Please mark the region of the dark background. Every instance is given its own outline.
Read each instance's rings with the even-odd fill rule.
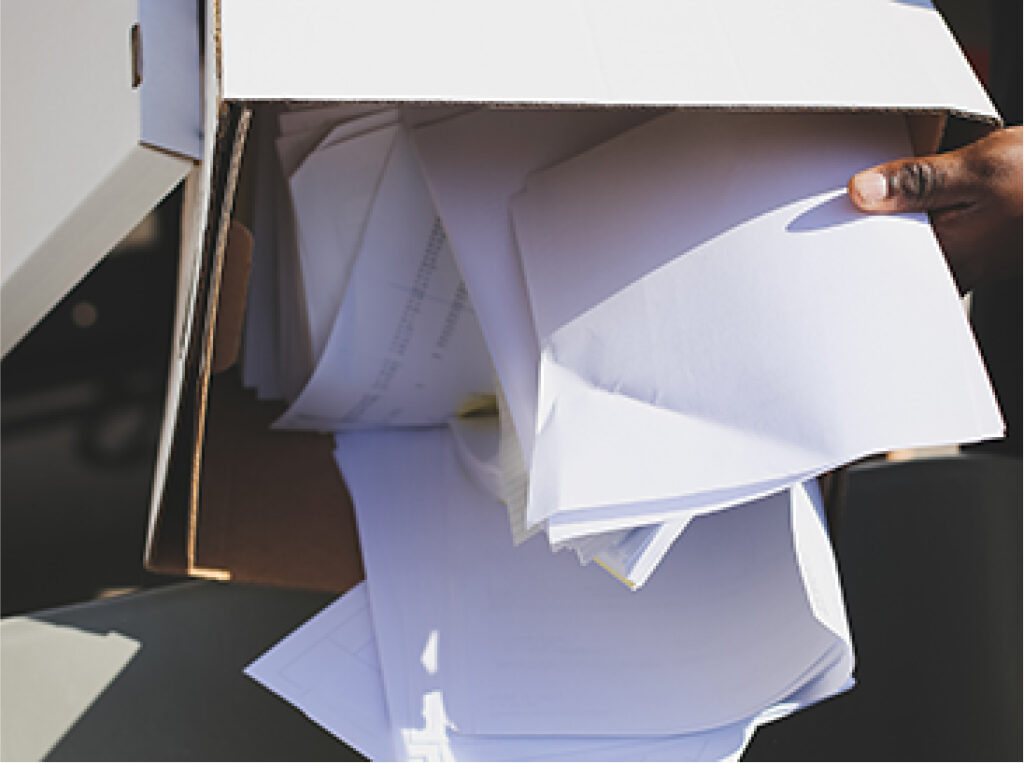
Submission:
[[[84,600],[162,581],[141,568],[150,490],[165,392],[177,276],[178,234],[181,191],[174,191],[4,358],[0,367],[0,476],[0,604],[3,616]]]

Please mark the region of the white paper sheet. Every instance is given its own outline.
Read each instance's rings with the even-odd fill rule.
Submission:
[[[498,458],[501,493],[502,499],[506,506],[513,542],[516,546],[546,527],[543,523],[537,523],[532,528],[528,526],[526,518],[526,507],[528,495],[528,475],[526,471],[523,449],[517,436],[507,401],[499,383],[497,390],[499,437]]]
[[[313,358],[298,255],[294,219],[291,206],[285,191],[276,195],[275,233],[277,256],[275,262],[277,313],[278,320],[277,341],[278,380],[284,399],[289,402],[294,399],[308,378],[313,364]]]
[[[314,722],[373,760],[667,760],[731,760],[738,757],[756,726],[793,710],[797,702],[773,710],[773,714],[702,735],[658,738],[553,738],[465,737],[445,728],[432,745],[421,743],[408,748],[401,743],[396,754],[390,743],[393,732],[388,712],[365,582],[359,584],[297,629],[246,668],[246,674],[306,714]]]
[[[259,156],[255,228],[256,239],[243,362],[244,384],[255,387],[260,397],[282,397],[293,402],[313,372],[334,321],[377,184],[388,153],[373,150],[372,143],[381,141],[366,134],[401,121],[414,126],[467,112],[464,106],[408,106],[401,109],[361,104],[334,104],[324,107],[261,110],[257,135]],[[337,144],[360,138],[367,138],[348,148],[334,148]],[[304,234],[312,246],[303,243]]]
[[[511,425],[501,426],[501,416],[479,416],[455,419],[449,422],[456,453],[467,475],[485,492],[505,504],[509,514],[513,542],[516,546],[531,535],[525,525],[525,478],[519,458],[519,469],[510,475],[508,466],[501,461],[520,454],[518,443],[510,444],[508,440],[515,437],[509,431]],[[571,549],[583,566],[593,562],[629,587],[635,589],[643,585],[693,517],[685,516],[659,525],[636,527],[574,538],[553,546],[553,550]],[[504,406],[500,394],[497,398],[499,413]],[[544,527],[538,524],[534,530],[539,531]]]
[[[794,547],[793,524],[821,523],[810,496],[800,491],[693,521],[644,590],[632,593],[610,578],[580,567],[569,554],[552,554],[540,537],[515,548],[509,543],[502,507],[465,477],[447,429],[380,431],[338,435],[338,458],[355,503],[389,705],[395,724],[421,730],[424,698],[432,696],[438,712],[464,734],[524,734],[641,735],[692,732],[743,721],[772,706],[817,677],[816,699],[838,690],[850,679],[851,657],[845,622],[817,619],[816,612],[842,612],[842,603],[824,532],[806,533]],[[824,602],[815,609],[809,606],[805,575]],[[409,670],[410,661],[423,658],[423,670]]]
[[[638,527],[626,532],[624,536],[594,554],[593,560],[632,589],[637,589],[644,585],[672,546],[690,523],[692,517],[687,516],[658,525]]]
[[[684,520],[730,507],[743,502],[771,495],[815,476],[817,472],[813,471],[768,481],[690,495],[645,501],[633,501],[627,505],[621,503],[561,512],[548,519],[544,524],[550,541],[555,545],[595,533],[604,533],[651,523],[666,523]]]
[[[316,126],[300,131],[283,132],[275,141],[275,147],[280,167],[289,185],[296,173],[300,171],[307,160],[318,151],[347,140],[354,139],[395,124],[400,120],[396,109],[387,109],[352,118],[343,122]],[[316,191],[329,195],[341,193],[343,198],[347,192],[346,177],[330,177],[326,172],[307,182],[314,183]],[[353,171],[334,158],[334,169],[351,172]],[[332,158],[321,157],[321,162],[331,166]],[[282,122],[291,113],[285,113],[279,118]],[[337,184],[341,189],[330,188]],[[377,170],[378,176],[383,167]]]
[[[278,118],[279,129],[282,136],[318,131],[324,135],[331,127],[350,120],[380,112],[389,108],[378,104],[335,103],[331,105],[292,109],[282,112]]]
[[[382,174],[399,128],[397,111],[391,110],[358,118],[337,126],[324,137],[318,131],[289,135],[278,140],[278,150],[288,183],[295,224],[297,251],[313,363],[321,357],[342,301]],[[320,140],[316,149],[303,158],[310,142]],[[299,158],[299,166],[289,171]]]
[[[391,733],[365,584],[361,583],[316,615],[245,668],[246,674],[299,709],[320,726],[372,760],[394,760],[394,751],[390,743]]]
[[[320,130],[324,134],[332,127],[348,121],[395,108],[374,104],[350,103],[333,103],[326,106],[317,106],[302,108],[294,108],[281,114],[279,118],[280,135],[288,135],[315,130]],[[466,105],[446,105],[406,104],[398,107],[403,123],[409,126],[417,126],[453,117],[473,110],[478,107]]]
[[[349,282],[323,354],[309,382],[276,426],[326,431],[373,426],[418,426],[442,423],[493,393],[493,372],[490,359],[465,288],[421,174],[413,148],[403,130],[396,134],[369,216]],[[348,147],[353,140],[337,145]]]
[[[467,476],[489,495],[499,500],[503,500],[503,487],[499,460],[500,430],[497,416],[475,416],[452,419],[449,423],[456,452]]]
[[[910,153],[902,117],[894,115],[680,112],[663,117],[530,179],[526,190],[513,200],[514,224],[542,354],[536,443],[531,464],[528,521],[537,522],[562,512],[654,501],[776,480],[793,480],[880,450],[983,439],[1002,433],[1001,417],[942,256],[924,215],[866,216],[856,212],[843,193],[847,179],[860,168]]]
[[[414,135],[424,172],[493,356],[496,372],[507,400],[516,432],[529,464],[536,411],[539,350],[509,218],[508,201],[521,188],[528,174],[597,144],[659,113],[653,110],[482,110],[417,129]]]

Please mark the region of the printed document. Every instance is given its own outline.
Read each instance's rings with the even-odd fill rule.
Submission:
[[[450,251],[445,232],[422,178],[414,152],[404,130],[395,129],[393,141],[329,337],[313,375],[277,426],[325,431],[378,426],[418,426],[440,424],[493,396],[493,370],[466,288]]]

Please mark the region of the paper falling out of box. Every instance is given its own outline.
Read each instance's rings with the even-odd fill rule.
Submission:
[[[408,660],[433,638],[438,640],[435,670],[423,679],[439,694],[450,722],[465,734],[663,735],[701,731],[754,715],[791,695],[821,671],[845,665],[839,686],[849,678],[851,654],[837,577],[831,559],[824,530],[793,537],[796,523],[823,522],[815,485],[694,520],[644,588],[635,593],[581,566],[568,554],[552,554],[540,537],[516,547],[509,543],[502,505],[465,476],[450,433],[442,428],[408,432],[384,430],[338,435],[338,459],[353,497],[385,680],[410,681]],[[421,711],[419,691],[403,699],[396,685],[387,694],[399,702],[392,716],[414,718]],[[817,609],[810,605],[804,574],[814,579],[813,591],[829,600]]]
[[[277,363],[304,362],[303,367],[265,375],[266,388],[293,389],[290,408],[277,425],[337,432],[337,459],[355,506],[367,580],[248,668],[251,675],[369,757],[402,759],[714,760],[738,758],[756,726],[849,688],[854,655],[815,475],[865,454],[897,446],[979,439],[1001,433],[1001,419],[940,251],[923,216],[859,216],[842,193],[847,178],[862,167],[910,152],[902,119],[896,115],[606,111],[357,109],[332,107],[280,114],[278,211],[279,301],[289,292],[298,307],[277,305]]]
[[[642,587],[695,518],[778,493],[852,460],[890,448],[982,439],[1003,431],[999,411],[935,238],[921,215],[864,216],[844,198],[844,181],[858,169],[910,151],[902,117],[888,114],[443,109],[336,107],[282,112],[275,147],[282,184],[276,191],[278,252],[277,373],[266,381],[283,389],[292,404],[276,426],[328,431],[454,427],[468,473],[505,503],[514,544],[542,530],[553,551],[566,548],[635,589]],[[453,422],[497,408],[499,416],[467,426]]]

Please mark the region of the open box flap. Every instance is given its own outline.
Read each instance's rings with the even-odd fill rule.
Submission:
[[[474,0],[437,0],[428,3],[393,0],[363,3],[304,0],[283,4],[268,0],[220,0],[222,96],[230,100],[294,99],[705,106],[745,108],[886,109],[945,112],[998,122],[996,110],[970,70],[939,14],[922,0],[791,0],[785,3],[754,3],[741,0],[636,0],[575,0],[568,2],[481,3]]]
[[[201,145],[199,54],[195,0],[123,0],[101,3],[82,3],[75,0],[42,0],[5,5],[2,29],[3,153],[2,193],[2,353],[6,352],[189,172]]]

